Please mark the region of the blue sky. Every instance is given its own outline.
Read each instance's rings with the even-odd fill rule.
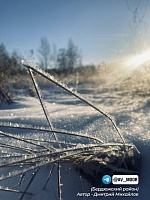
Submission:
[[[127,43],[126,40],[131,36],[132,18],[133,16],[127,7],[126,0],[0,0],[0,43],[3,42],[9,52],[12,52],[14,49],[20,51],[24,56],[31,49],[37,50],[40,44],[40,39],[45,36],[49,41],[51,45],[55,44],[58,49],[67,47],[67,43],[70,37],[82,52],[83,59],[83,63],[99,63],[116,56],[121,52],[125,51]],[[145,26],[149,27],[149,13],[150,5],[149,0],[143,0],[139,10],[141,15],[145,14],[144,18]],[[128,0],[131,9],[134,9],[140,0]],[[146,32],[150,32],[147,27]],[[146,34],[145,38],[149,37]],[[145,11],[145,4],[147,8]]]

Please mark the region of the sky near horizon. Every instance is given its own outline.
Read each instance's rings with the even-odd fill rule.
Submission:
[[[125,51],[127,44],[127,40],[132,33],[133,20],[133,15],[127,6],[126,0],[0,0],[0,43],[4,44],[9,53],[15,50],[20,51],[23,56],[31,49],[37,50],[40,44],[40,39],[45,36],[49,41],[51,47],[55,44],[57,48],[66,48],[69,39],[71,38],[81,51],[83,59],[83,63],[96,64],[116,56],[121,52]],[[140,16],[144,15],[144,22],[146,29],[146,33],[145,37],[148,42],[150,40],[148,36],[150,32],[149,25],[149,18],[150,16],[148,12],[150,8],[150,4],[149,0],[143,0],[139,8],[139,14]],[[132,1],[128,0],[128,4],[133,11],[140,1],[136,0]]]

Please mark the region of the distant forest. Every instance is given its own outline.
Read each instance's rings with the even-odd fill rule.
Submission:
[[[0,44],[0,86],[12,86],[18,88],[24,87],[24,85],[28,86],[27,72],[25,68],[21,64],[22,59],[30,61],[38,65],[42,69],[46,71],[68,83],[75,83],[88,82],[93,81],[92,77],[96,75],[99,67],[93,64],[85,65],[82,64],[82,58],[81,51],[74,43],[72,39],[68,39],[68,43],[66,48],[61,48],[57,49],[55,45],[51,45],[46,37],[42,37],[40,41],[39,47],[36,52],[33,48],[29,50],[26,56],[21,55],[18,51],[15,50],[10,54],[3,43]]]
[[[55,45],[51,46],[48,41],[46,37],[41,38],[39,47],[36,52],[32,49],[29,50],[26,56],[21,55],[18,51],[14,51],[10,54],[3,43],[0,44],[0,103],[2,102],[5,95],[8,102],[11,102],[9,90],[12,94],[14,90],[19,92],[19,89],[25,89],[30,96],[34,96],[32,82],[26,69],[21,65],[21,60],[25,60],[30,61],[34,63],[39,67],[52,75],[57,79],[72,87],[78,88],[80,84],[94,84],[94,86],[97,86],[97,91],[105,91],[114,92],[121,91],[125,94],[130,94],[135,97],[138,96],[144,97],[150,94],[149,84],[150,82],[149,68],[149,64],[145,64],[127,76],[123,72],[120,63],[102,62],[97,66],[93,64],[85,65],[82,64],[82,57],[81,52],[71,39],[68,40],[67,48],[61,48],[57,49]],[[45,82],[40,76],[37,76],[38,82],[41,86],[45,86],[50,83]]]

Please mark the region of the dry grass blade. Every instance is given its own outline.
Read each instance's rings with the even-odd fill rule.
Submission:
[[[61,177],[61,170],[64,163],[73,165],[75,171],[80,172],[80,181],[82,176],[86,179],[93,185],[97,184],[95,180],[99,179],[103,173],[109,169],[112,173],[117,172],[129,173],[133,172],[137,173],[137,159],[139,152],[134,145],[126,143],[124,138],[114,120],[109,115],[79,94],[65,85],[58,81],[52,76],[34,66],[29,63],[24,62],[23,65],[27,68],[34,87],[43,112],[48,125],[48,127],[33,126],[28,124],[11,123],[5,122],[0,122],[0,146],[1,153],[0,158],[0,169],[4,172],[0,177],[0,183],[7,183],[8,179],[16,180],[14,188],[18,188],[16,190],[11,188],[7,189],[1,186],[0,190],[21,194],[19,200],[23,200],[26,195],[32,195],[32,187],[34,182],[43,169],[45,167],[49,166],[49,171],[42,187],[42,191],[46,191],[48,185],[53,177],[56,170],[57,178],[57,196],[54,190],[54,195],[56,199],[62,200],[63,184],[63,180]],[[52,123],[42,96],[42,91],[39,87],[34,73],[36,73],[72,95],[76,98],[85,103],[100,114],[101,114],[108,118],[114,128],[119,135],[121,142],[115,143],[108,143],[97,137],[89,133],[86,134],[82,132],[73,132],[55,128]],[[19,187],[23,187],[23,192],[18,189]],[[82,189],[82,182],[81,187]]]
[[[7,188],[2,188],[1,186],[0,191],[2,191],[14,193],[23,194],[24,192],[23,191],[15,190]],[[34,194],[30,193],[26,192],[27,195],[32,195]]]
[[[39,69],[34,65],[28,62],[22,61],[22,64],[29,69],[33,69],[32,70],[45,78],[56,85],[69,93],[74,96],[78,99],[79,99],[84,102],[91,107],[103,115],[110,120],[115,129],[119,135],[123,143],[125,144],[125,140],[123,136],[120,131],[115,122],[109,114],[108,114],[101,109],[100,109],[91,102],[83,97],[81,95],[69,88],[64,84],[63,84],[57,80],[52,76],[40,69]]]

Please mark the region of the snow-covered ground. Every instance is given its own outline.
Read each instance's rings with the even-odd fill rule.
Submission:
[[[126,199],[130,200],[135,199],[149,200],[150,193],[149,189],[150,185],[150,158],[149,154],[150,150],[150,117],[149,119],[150,98],[132,98],[131,96],[122,94],[122,92],[109,92],[104,90],[98,92],[94,86],[85,87],[83,86],[79,86],[78,90],[87,98],[91,100],[96,105],[108,113],[114,118],[124,137],[128,143],[134,143],[140,152],[141,154],[140,180],[139,187],[140,188],[139,197],[107,197],[109,199]],[[97,112],[65,92],[63,92],[57,88],[51,87],[43,90],[43,94],[48,111],[54,128],[85,134],[96,136],[106,142],[120,142],[120,138],[108,120]],[[14,103],[10,105],[2,105],[0,112],[0,122],[6,122],[26,124],[37,126],[49,127],[48,126],[38,100],[34,97],[20,95],[16,95],[14,99]],[[71,164],[65,163],[61,165],[61,184],[63,200],[93,199],[95,197],[80,197],[76,195],[79,193],[89,193],[91,188],[90,184],[82,177],[78,173]],[[44,189],[43,188],[52,165],[46,165],[45,167],[41,168],[35,177],[27,193],[33,193],[24,195],[23,200],[42,200],[57,199],[57,165],[55,167],[50,180]],[[1,128],[2,131],[10,133],[16,133],[20,135],[29,135],[34,139],[43,137],[47,138],[51,136],[42,133],[21,131],[17,129],[10,130],[12,129]],[[0,199],[5,200],[15,200],[17,199],[22,195],[12,192],[0,191]],[[1,186],[12,188],[18,181],[17,177],[9,180],[0,182]],[[25,182],[19,187],[13,188],[23,191],[27,183]],[[85,139],[78,138],[79,143],[86,143]],[[75,140],[72,136],[67,140],[72,142]],[[6,169],[0,169],[2,176]],[[99,199],[105,199],[106,197],[96,197]],[[10,168],[7,168],[7,172],[9,172]],[[31,175],[31,171],[27,178]]]

